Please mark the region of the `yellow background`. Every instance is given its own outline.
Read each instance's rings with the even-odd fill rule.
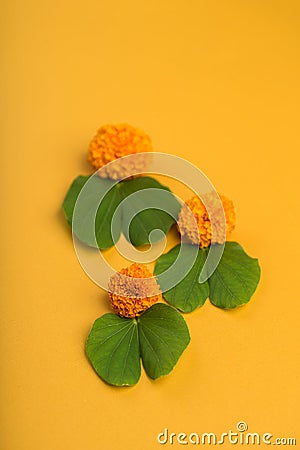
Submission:
[[[135,0],[108,2],[88,0],[84,2],[63,1],[5,0],[1,8],[2,61],[1,76],[1,181],[2,185],[1,258],[1,450],[120,450],[151,450],[160,447],[155,438],[165,427],[174,432],[226,432],[243,419],[251,431],[268,432],[280,437],[297,436],[300,421],[295,408],[299,402],[299,168],[299,85],[300,9],[298,1],[254,0],[204,1],[154,0],[144,4]],[[232,238],[241,243],[250,255],[258,257],[262,268],[261,283],[251,302],[243,308],[228,313],[207,304],[186,318],[193,338],[172,375],[153,383],[143,372],[138,385],[132,388],[113,388],[105,384],[95,375],[84,354],[84,343],[93,321],[108,310],[105,293],[90,281],[79,265],[60,206],[72,179],[90,171],[86,158],[86,146],[99,125],[124,121],[145,129],[152,138],[155,149],[185,157],[206,173],[218,190],[234,201],[237,214],[237,227]]]

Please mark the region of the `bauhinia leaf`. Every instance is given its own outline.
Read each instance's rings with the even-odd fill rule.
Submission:
[[[118,185],[116,185],[110,190],[109,190],[102,200],[96,215],[95,228],[97,242],[99,249],[106,249],[112,247],[118,240],[120,236],[121,232],[122,222],[121,213],[121,209],[117,209],[121,200]],[[114,220],[112,225],[113,216],[115,215]]]
[[[173,369],[184,350],[190,342],[190,337],[187,325],[179,312],[174,308],[162,303],[157,303],[147,310],[137,319],[122,318],[115,314],[108,313],[96,320],[90,332],[86,345],[86,353],[98,375],[107,383],[118,386],[130,386],[136,384],[140,377],[140,357],[142,357],[143,365],[148,375],[153,379],[166,375]]]
[[[207,256],[207,252],[203,249],[199,248],[196,250],[198,251],[195,262],[193,263],[196,247],[188,244],[182,244],[182,254],[180,263],[175,271],[175,273],[177,280],[180,280],[185,270],[191,266],[186,276],[181,281],[176,283],[176,279],[175,278],[172,288],[166,291],[164,285],[163,278],[159,276],[172,266],[173,266],[179,254],[180,248],[180,244],[173,248],[167,253],[159,257],[156,263],[154,273],[158,276],[158,281],[163,292],[163,295],[167,302],[183,312],[190,312],[203,305],[208,297],[209,293],[209,286],[207,281],[203,283],[199,283],[199,277]]]
[[[157,260],[154,272],[162,289],[164,298],[172,305],[184,312],[191,312],[196,308],[203,305],[208,296],[215,306],[226,309],[230,309],[244,304],[249,301],[257,287],[260,277],[260,268],[257,259],[252,258],[247,255],[239,244],[235,242],[226,242],[223,254],[219,263],[209,280],[203,283],[199,283],[199,277],[208,252],[204,249],[200,249],[194,264],[185,277],[177,283],[175,278],[172,289],[165,290],[165,280],[169,283],[169,279],[163,278],[163,273],[168,269],[174,265],[179,253],[180,245],[176,246]],[[182,273],[193,258],[193,252],[196,247],[185,243],[182,247],[183,251],[182,261],[176,270],[178,280],[182,278]]]
[[[108,313],[96,320],[89,334],[86,345],[86,352],[95,370],[102,379],[110,384],[118,386],[130,386],[136,384],[140,377],[140,357],[137,324],[136,320],[132,319],[122,318],[115,314]]]
[[[231,309],[244,304],[248,302],[256,289],[260,278],[260,268],[257,260],[248,256],[239,244],[235,242],[226,242],[224,252],[218,266],[209,279],[210,299],[213,304],[221,308]]]
[[[121,200],[118,190],[111,180],[103,179],[97,176],[79,176],[73,182],[67,194],[63,203],[63,208],[68,222],[73,228],[75,234],[80,241],[90,246],[105,249],[114,245],[111,227],[112,218]],[[121,232],[121,219],[119,212],[114,223],[114,235],[116,241],[119,237]],[[89,180],[87,187],[81,194],[80,201],[76,203],[82,189]],[[76,207],[75,214],[74,213],[75,203]]]
[[[80,192],[84,185],[90,177],[91,176],[81,176],[81,175],[76,178],[75,178],[70,187],[66,195],[62,206],[65,213],[66,218],[69,224],[72,225],[72,220],[74,208],[77,199]]]
[[[144,368],[149,377],[154,379],[167,374],[172,371],[178,360],[190,341],[190,337],[188,328],[182,316],[176,309],[162,303],[157,303],[143,313],[138,319],[138,330],[139,334],[140,350]]]
[[[120,191],[123,198],[127,198],[123,211],[123,232],[126,238],[131,241],[133,245],[138,246],[150,243],[149,236],[152,230],[160,229],[165,235],[176,219],[181,206],[168,188],[152,178],[144,176],[145,177],[137,177],[123,182]],[[139,213],[131,220],[128,233],[125,227],[130,217],[143,208],[147,208]],[[158,235],[159,239],[161,239],[161,235]],[[154,236],[152,242],[156,240]],[[169,211],[172,215],[168,214]]]
[[[114,181],[94,176],[79,176],[73,182],[63,202],[63,208],[69,224],[73,227],[75,235],[85,244],[102,249],[110,248],[119,238],[122,230],[127,239],[137,246],[149,243],[149,236],[152,230],[160,229],[165,235],[173,224],[180,208],[180,205],[168,188],[151,177],[138,177],[120,182],[114,185]],[[79,197],[81,191],[89,179],[87,187]],[[125,199],[126,203],[118,208],[120,202]],[[76,210],[74,215],[75,203]],[[116,215],[112,221],[114,214]]]

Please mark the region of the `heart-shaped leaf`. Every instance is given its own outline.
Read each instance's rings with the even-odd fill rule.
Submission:
[[[96,320],[89,334],[86,345],[86,353],[98,375],[105,381],[110,384],[118,386],[130,386],[136,384],[140,377],[140,357],[137,324],[136,320],[123,318],[111,313],[109,313]]]
[[[97,246],[102,249],[108,248],[114,245],[111,226],[113,216],[121,200],[118,189],[111,180],[103,179],[97,176],[92,177],[88,176],[79,176],[73,182],[67,194],[63,203],[63,208],[68,222],[73,228],[75,235],[84,243],[93,247]],[[114,236],[115,240],[119,239],[121,231],[121,219],[119,211],[113,224]],[[88,181],[90,181],[84,191],[81,190]],[[82,197],[76,205],[76,202],[81,192]],[[75,203],[77,208],[74,215]]]
[[[155,379],[161,376],[166,375],[172,371],[178,360],[190,341],[189,331],[184,319],[177,310],[167,305],[161,303],[157,303],[143,313],[138,319],[138,325],[140,349],[143,365],[149,377]]]
[[[161,184],[156,180],[150,177],[137,177],[123,182],[120,190],[122,197],[128,199],[124,205],[123,212],[123,232],[125,236],[133,245],[138,246],[150,243],[149,236],[151,231],[159,229],[166,234],[176,219],[180,209],[180,205],[169,189]],[[130,221],[129,234],[126,226]],[[157,240],[152,235],[152,243]],[[158,240],[161,240],[161,234],[158,234]],[[137,211],[142,211],[137,214],[133,217]]]
[[[90,332],[86,345],[86,353],[98,375],[107,383],[118,386],[130,386],[136,384],[140,377],[140,357],[142,357],[143,365],[148,375],[153,379],[166,375],[173,369],[184,350],[190,342],[190,337],[187,325],[179,312],[174,308],[158,302],[136,319],[122,318],[115,314],[108,313],[96,320]]]
[[[65,213],[66,218],[70,226],[72,225],[72,221],[73,213],[76,201],[81,190],[90,177],[91,176],[84,176],[80,175],[73,181],[65,197],[63,204],[63,209]]]
[[[121,209],[117,209],[121,200],[118,185],[116,185],[110,189],[104,197],[99,207],[96,215],[95,228],[96,237],[97,243],[99,248],[104,249],[112,247],[118,240],[121,234],[122,220],[121,213]],[[114,221],[112,221],[115,214]]]
[[[188,244],[183,244],[182,249],[180,244],[173,248],[167,253],[159,257],[156,263],[154,272],[157,277],[165,299],[169,303],[178,309],[184,312],[190,312],[203,305],[208,297],[209,293],[209,286],[207,280],[203,283],[199,283],[199,277],[207,256],[207,252],[203,249],[199,248],[197,250],[197,254],[194,264],[195,252],[196,247]],[[175,274],[171,274],[174,280],[174,287],[166,291],[165,292],[163,277],[159,275],[162,274],[168,269],[173,266],[179,254],[180,248],[181,250],[180,263],[175,270]],[[188,267],[191,267],[185,277],[177,284],[175,280],[180,280]]]
[[[180,205],[168,188],[151,177],[138,177],[120,182],[116,184],[111,180],[103,179],[97,176],[79,176],[73,182],[63,202],[63,208],[69,224],[73,226],[74,233],[82,242],[90,246],[105,249],[114,245],[119,238],[122,230],[127,239],[134,245],[139,246],[150,242],[149,238],[151,231],[160,229],[165,235],[174,222],[180,209]],[[83,192],[81,188],[90,180]],[[124,204],[120,205],[121,200],[125,200]],[[157,240],[162,238],[159,233]],[[152,236],[151,242],[155,241]],[[75,203],[76,210],[74,215]]]
[[[235,242],[226,242],[224,252],[218,266],[209,279],[209,284],[210,292],[209,296],[212,303],[217,307],[229,309],[245,304],[249,301],[257,287],[260,277],[260,268],[257,260],[248,256],[239,244]]]

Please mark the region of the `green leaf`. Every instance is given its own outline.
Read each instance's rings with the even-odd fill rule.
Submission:
[[[138,330],[139,334],[140,350],[144,368],[150,378],[155,379],[161,376],[166,375],[172,371],[178,360],[190,341],[189,331],[184,319],[176,309],[162,303],[157,303],[143,313],[138,319]]]
[[[91,176],[78,176],[72,183],[66,195],[62,206],[67,220],[70,226],[71,224],[72,226],[72,220],[74,208],[76,201],[81,190],[84,185],[88,180]]]
[[[167,302],[183,312],[190,312],[203,305],[208,297],[209,293],[209,286],[207,280],[203,283],[199,283],[199,277],[207,256],[207,252],[203,249],[187,244],[182,244],[182,254],[180,257],[180,263],[176,269],[174,264],[179,254],[180,248],[180,244],[173,248],[167,253],[159,257],[155,266],[154,272],[158,277],[158,282],[163,292],[163,295]],[[173,265],[173,273],[164,280],[162,274]],[[170,276],[172,276],[174,280],[172,288],[165,291],[165,284],[170,282]],[[177,280],[181,279],[186,270],[192,265],[192,266],[185,277],[178,283]],[[192,264],[196,250],[197,254],[194,264]]]
[[[63,203],[63,208],[68,222],[73,228],[75,235],[84,243],[90,246],[105,249],[110,247],[114,244],[111,227],[112,218],[121,200],[119,193],[118,186],[113,184],[112,180],[103,179],[97,176],[79,176],[73,182],[67,194]],[[121,231],[121,218],[119,212],[114,223],[114,233],[115,241],[119,239]],[[83,192],[82,189],[89,179],[89,182]],[[77,202],[78,197],[81,199]]]
[[[106,249],[112,247],[118,240],[120,236],[121,232],[122,221],[121,216],[121,209],[116,210],[121,200],[119,192],[119,186],[115,185],[111,190],[109,190],[102,200],[96,215],[95,228],[97,242],[99,249]],[[115,213],[116,215],[113,224],[113,233],[112,230],[112,220]]]
[[[160,229],[165,235],[176,220],[181,206],[168,188],[160,183],[156,180],[150,177],[138,177],[122,182],[121,190],[121,195],[128,200],[124,206],[123,211],[123,232],[125,236],[133,245],[138,246],[150,243],[149,236],[152,230]],[[160,233],[152,237],[151,241],[154,242],[161,239]],[[148,208],[138,213],[132,220],[133,215],[143,208]],[[130,223],[129,230],[129,234],[126,228],[127,223]]]
[[[218,266],[209,279],[210,295],[211,302],[217,307],[229,309],[242,305],[248,302],[256,289],[260,278],[260,268],[257,259],[252,258],[247,255],[239,244],[235,242],[226,242],[224,252]]]
[[[166,211],[177,217],[180,205],[168,188],[162,185],[151,177],[138,177],[117,183],[97,176],[79,176],[73,182],[63,202],[63,208],[69,224],[73,226],[74,234],[85,244],[102,249],[110,248],[119,238],[122,230],[127,239],[137,246],[149,243],[149,235],[152,230],[159,229],[165,234],[176,220]],[[111,230],[112,219],[117,210],[117,214],[113,222],[113,231]],[[125,199],[126,203],[118,208],[120,202]],[[83,192],[80,192],[88,180],[90,180]],[[127,227],[130,217],[132,219],[128,232]],[[156,239],[162,239],[160,234]],[[142,208],[146,209],[138,213]],[[152,237],[152,243],[156,240]],[[80,201],[76,202],[79,197]],[[75,203],[76,208],[74,213]]]
[[[110,384],[118,386],[130,386],[136,384],[140,377],[140,357],[137,324],[135,319],[122,318],[115,314],[108,313],[96,320],[89,334],[86,345],[86,352],[89,359],[98,375],[105,381]]]

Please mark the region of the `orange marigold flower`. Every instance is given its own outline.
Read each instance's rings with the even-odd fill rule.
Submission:
[[[202,248],[207,247],[211,244],[223,244],[235,228],[235,213],[232,201],[222,195],[219,195],[222,204],[226,222],[226,227],[224,227],[223,217],[223,213],[215,191],[207,194],[203,194],[202,197],[208,208],[212,213],[210,218],[202,200],[197,195],[188,200],[182,207],[179,214],[178,223],[178,227],[181,234],[184,237],[192,244],[197,244]]]
[[[162,295],[158,284],[155,278],[147,268],[145,265],[138,264],[134,263],[128,267],[123,269],[112,276],[109,282],[108,289],[108,294],[113,310],[122,317],[133,318],[138,316],[143,313],[146,309],[150,308],[153,304],[162,299]]]
[[[109,163],[127,155],[138,154],[152,151],[152,144],[150,139],[144,131],[127,124],[119,124],[115,125],[107,125],[100,127],[89,145],[88,152],[88,160],[95,169],[103,168],[98,174],[103,178],[110,178],[116,180],[128,177],[132,175],[132,171],[137,171],[142,172],[148,164],[149,156],[145,154],[143,158],[139,157],[129,160],[119,161],[107,167],[103,167]]]

